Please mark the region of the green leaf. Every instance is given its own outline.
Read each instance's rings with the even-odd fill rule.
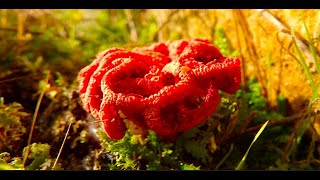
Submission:
[[[40,167],[44,162],[45,164],[46,159],[48,159],[50,154],[50,145],[48,144],[32,143],[30,152],[31,151],[28,158],[33,160],[30,165],[27,166],[26,169],[31,170],[41,169],[40,168]],[[26,149],[27,147],[24,150],[23,154],[25,154]]]
[[[15,170],[17,169],[13,166],[9,164],[2,162],[0,162],[0,170]]]
[[[200,166],[195,166],[192,164],[187,164],[181,163],[181,169],[184,170],[200,170]]]
[[[320,74],[320,66],[317,55],[313,42],[312,42],[310,34],[305,22],[304,18],[302,18],[303,23],[306,33],[306,35],[310,50],[311,50],[312,56],[315,62],[317,71],[318,71],[318,74]]]

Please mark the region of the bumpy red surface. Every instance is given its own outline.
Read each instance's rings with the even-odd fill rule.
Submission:
[[[207,117],[214,112],[220,100],[219,89],[227,93],[235,93],[240,86],[241,73],[240,70],[240,60],[236,57],[224,57],[216,47],[211,44],[208,40],[200,39],[193,39],[191,40],[181,40],[155,43],[143,48],[135,48],[130,51],[122,48],[115,48],[109,49],[97,55],[96,59],[89,65],[83,68],[79,73],[78,78],[80,95],[84,109],[101,122],[102,126],[110,138],[117,140],[123,137],[127,129],[123,120],[125,118],[130,120],[142,128],[152,130],[159,135],[165,136],[169,136],[186,131],[198,125]]]

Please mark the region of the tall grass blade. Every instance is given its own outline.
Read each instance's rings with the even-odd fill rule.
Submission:
[[[312,42],[310,34],[305,22],[304,18],[302,18],[302,23],[303,21],[304,28],[306,32],[307,42],[308,40],[309,47],[311,51],[312,56],[315,62],[316,68],[319,75],[320,73],[320,66],[317,55],[313,42]]]
[[[307,42],[308,40],[309,47],[311,51],[312,56],[316,66],[316,69],[318,73],[319,76],[320,74],[320,66],[318,58],[315,47],[311,39],[311,37],[308,29],[305,22],[304,18],[302,16],[302,21],[306,32]],[[312,100],[316,99],[318,96],[318,91],[320,84],[320,83],[318,83],[315,90],[313,92],[312,96]]]
[[[313,90],[313,92],[316,91],[316,87],[317,88],[312,78],[311,72],[310,72],[309,68],[308,68],[306,63],[298,46],[296,40],[295,36],[292,33],[292,41],[294,45],[294,47],[298,55],[298,56],[300,63],[302,66],[305,72]]]
[[[263,131],[267,125],[269,121],[270,120],[266,121],[257,133],[254,138],[250,145],[245,154],[239,163],[235,170],[241,170],[245,161],[250,150],[255,141],[256,141]]]

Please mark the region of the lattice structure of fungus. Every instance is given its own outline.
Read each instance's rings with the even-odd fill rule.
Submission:
[[[239,57],[224,57],[217,48],[207,40],[201,39],[192,39],[190,40],[180,40],[155,43],[143,48],[135,48],[130,51],[122,48],[112,48],[98,54],[95,60],[89,65],[80,70],[78,77],[80,95],[84,109],[100,122],[105,131],[110,138],[117,140],[121,139],[127,130],[124,119],[128,119],[141,128],[145,129],[149,129],[162,136],[169,136],[186,131],[198,125],[206,118],[214,112],[220,100],[218,89],[231,94],[236,92],[240,86],[241,74]]]

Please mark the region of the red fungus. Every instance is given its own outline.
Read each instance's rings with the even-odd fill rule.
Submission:
[[[98,54],[96,59],[89,65],[80,71],[78,77],[80,95],[84,108],[87,112],[91,113],[94,118],[100,120],[102,126],[110,138],[117,140],[122,138],[127,130],[124,119],[128,119],[138,126],[144,129],[150,129],[159,135],[164,136],[171,136],[188,130],[198,125],[206,118],[213,113],[220,100],[219,89],[227,93],[234,93],[240,86],[240,60],[236,57],[224,57],[216,47],[211,44],[208,40],[197,39],[188,40],[181,40],[155,43],[143,48],[135,48],[130,51],[119,48],[113,48]]]

